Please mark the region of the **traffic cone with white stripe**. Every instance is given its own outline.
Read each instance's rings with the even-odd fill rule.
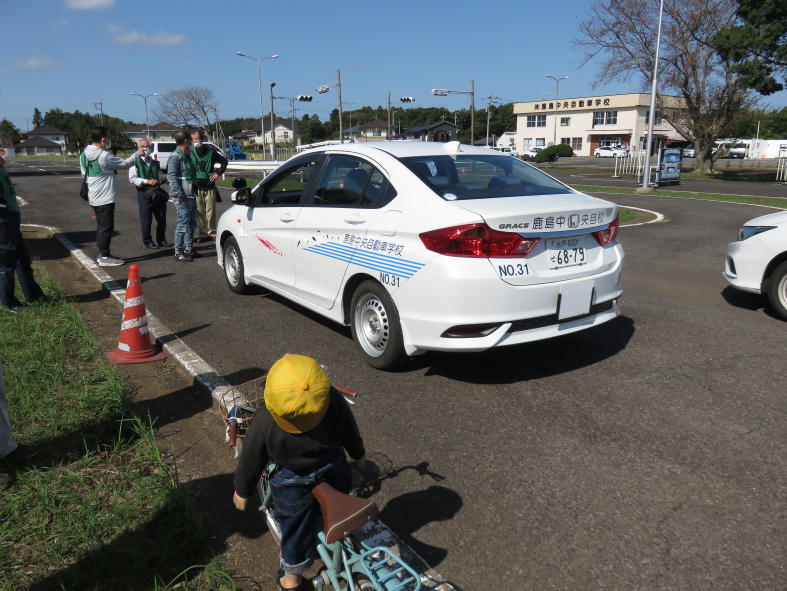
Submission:
[[[125,297],[123,316],[117,349],[105,353],[108,359],[112,364],[131,364],[165,360],[167,356],[163,353],[158,353],[151,344],[150,340],[143,294],[138,265],[134,264],[129,267],[128,282]]]

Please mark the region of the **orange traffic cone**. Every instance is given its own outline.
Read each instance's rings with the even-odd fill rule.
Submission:
[[[115,350],[106,352],[107,359],[114,364],[131,364],[165,360],[167,356],[163,353],[157,353],[150,340],[143,294],[138,265],[134,264],[129,267],[128,282],[125,297],[123,316],[118,345]]]

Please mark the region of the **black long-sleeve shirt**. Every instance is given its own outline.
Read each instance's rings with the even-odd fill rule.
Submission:
[[[270,461],[297,472],[302,472],[318,467],[327,461],[338,451],[345,449],[352,459],[358,460],[365,455],[364,445],[356,422],[348,404],[340,393],[331,387],[328,411],[319,425],[306,433],[292,434],[281,429],[264,406],[256,412],[244,439],[243,448],[234,477],[234,487],[239,496],[246,498],[250,497],[264,469]]]

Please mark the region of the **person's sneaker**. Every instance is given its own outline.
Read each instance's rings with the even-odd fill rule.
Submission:
[[[144,244],[145,248],[151,249],[155,249],[159,248],[159,246],[156,242],[150,241],[145,241]]]
[[[192,258],[192,259],[199,258],[202,256],[203,255],[201,255],[195,251],[185,251],[184,254]]]
[[[160,240],[158,244],[160,248],[167,248],[173,246],[166,240]]]
[[[109,256],[98,256],[97,262],[99,266],[120,266],[126,263],[124,260],[116,258]]]
[[[175,257],[176,262],[192,262],[193,258],[190,253],[182,253],[180,254],[176,254]]]

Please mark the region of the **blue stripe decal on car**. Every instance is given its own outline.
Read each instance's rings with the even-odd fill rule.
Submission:
[[[394,256],[380,254],[333,242],[328,242],[307,247],[303,250],[320,255],[354,264],[362,267],[395,275],[408,279],[424,266],[424,263],[409,260]]]
[[[523,233],[517,233],[524,238],[540,238],[545,239],[553,237],[559,237],[564,236],[585,234],[603,230],[608,228],[610,224],[604,224],[604,225],[588,228],[576,229],[564,231],[556,232]]]

